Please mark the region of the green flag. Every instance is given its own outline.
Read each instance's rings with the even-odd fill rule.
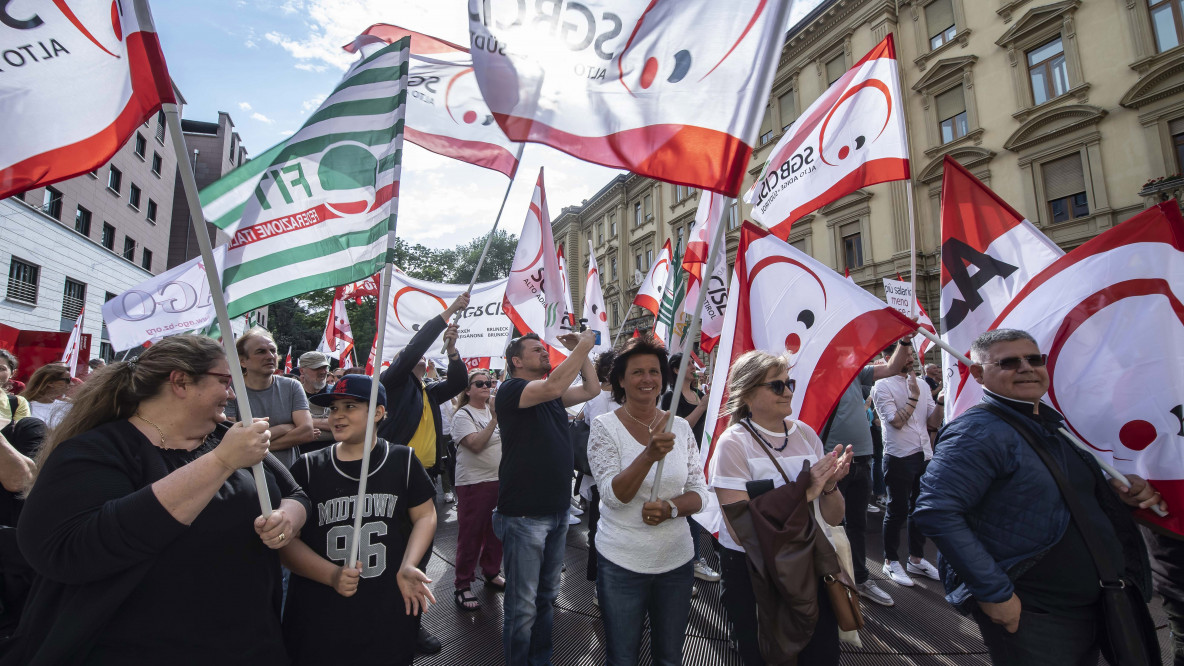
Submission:
[[[345,74],[342,81],[296,134],[202,190],[200,197],[206,218],[231,236],[222,268],[223,288],[231,317],[285,298],[322,288],[337,286],[371,277],[386,261],[393,248],[406,102],[409,37],[360,58]]]
[[[671,263],[671,275],[664,290],[656,322],[655,332],[673,354],[672,344],[677,343],[681,350],[681,339],[675,340],[674,331],[675,316],[680,310],[686,294],[686,277],[685,272],[682,268],[682,250],[680,246],[675,251],[674,257]]]

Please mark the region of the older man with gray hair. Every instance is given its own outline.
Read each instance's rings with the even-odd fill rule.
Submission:
[[[1053,664],[1097,664],[1099,652],[1110,653],[1120,636],[1107,636],[1102,594],[1131,593],[1123,616],[1141,629],[1127,645],[1143,651],[1143,657],[1129,663],[1160,664],[1156,638],[1145,606],[1151,591],[1146,549],[1130,515],[1130,507],[1146,508],[1163,502],[1159,493],[1140,477],[1129,475],[1130,489],[1106,481],[1096,460],[1060,435],[1063,416],[1041,400],[1050,386],[1045,357],[1030,334],[1009,328],[985,332],[972,344],[970,373],[984,389],[983,401],[942,429],[935,454],[924,476],[914,518],[919,528],[938,546],[947,601],[976,619],[993,663],[1014,666]]]

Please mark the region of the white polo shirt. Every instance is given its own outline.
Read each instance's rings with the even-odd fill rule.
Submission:
[[[917,399],[917,405],[908,421],[900,428],[895,428],[889,424],[896,416],[898,411],[905,408],[909,401],[908,378],[899,374],[876,381],[872,391],[873,403],[882,426],[884,449],[885,454],[895,457],[904,457],[922,451],[926,460],[931,459],[933,454],[932,446],[928,437],[927,419],[937,407],[923,379],[917,379],[920,389]]]

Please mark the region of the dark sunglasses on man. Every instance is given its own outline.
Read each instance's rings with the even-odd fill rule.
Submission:
[[[776,395],[782,395],[787,388],[791,394],[794,392],[796,387],[796,382],[793,378],[787,381],[781,380],[776,380],[760,384],[759,386],[768,386]]]
[[[998,365],[1002,370],[1009,371],[1014,371],[1019,370],[1022,366],[1022,362],[1026,361],[1029,366],[1034,368],[1046,366],[1047,354],[1032,354],[1021,356],[1003,358],[997,361],[980,363],[980,365]]]

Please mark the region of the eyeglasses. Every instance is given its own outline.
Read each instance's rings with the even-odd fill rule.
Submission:
[[[479,380],[471,382],[470,386],[478,388],[492,388],[496,383],[492,381],[488,381]]]
[[[1026,361],[1029,366],[1034,368],[1046,366],[1047,354],[1032,354],[1023,356],[1002,358],[998,361],[981,363],[981,365],[998,365],[1002,370],[1009,371],[1019,370],[1022,366],[1022,362]]]
[[[776,395],[782,395],[787,388],[791,394],[794,392],[796,387],[796,380],[790,378],[788,381],[780,380],[776,380],[760,384],[757,386],[768,386]]]
[[[207,372],[202,374],[216,377],[221,378],[223,384],[226,389],[229,389],[231,385],[234,377],[230,374],[224,373],[211,372]]]

